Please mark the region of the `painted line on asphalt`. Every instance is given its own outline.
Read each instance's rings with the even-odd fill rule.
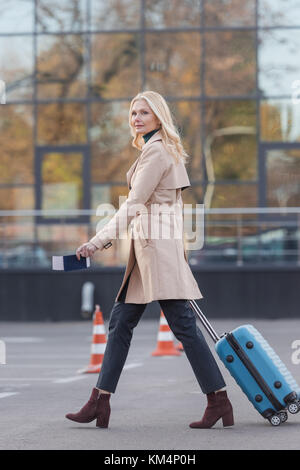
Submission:
[[[80,376],[75,376],[63,378],[57,379],[52,382],[53,383],[58,383],[56,384],[64,383],[68,383],[84,379],[88,376],[86,375],[78,375]]]
[[[15,381],[29,382],[34,381],[48,381],[48,382],[52,380],[51,378],[30,378],[26,377],[22,378],[18,377],[19,378],[13,377],[2,377],[1,376],[0,381],[10,382]]]
[[[4,343],[40,343],[45,341],[44,338],[38,337],[19,337],[15,336],[17,337],[1,337],[2,340],[6,342]]]
[[[19,394],[19,392],[1,392],[0,395],[0,399]]]
[[[142,366],[144,364],[142,363],[133,363],[131,364],[125,365],[124,368],[126,370]]]

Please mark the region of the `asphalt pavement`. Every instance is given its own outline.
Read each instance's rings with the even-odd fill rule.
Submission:
[[[116,392],[111,398],[111,416],[109,429],[97,429],[94,422],[89,424],[78,424],[65,419],[65,413],[78,411],[88,399],[97,379],[97,374],[84,374],[77,371],[86,367],[90,360],[93,328],[92,321],[45,323],[0,323],[0,339],[6,343],[6,365],[0,365],[0,450],[80,450],[105,450],[109,458],[115,450],[150,450],[178,451],[195,450],[300,450],[300,413],[289,416],[288,421],[277,427],[272,426],[258,414],[214,353],[226,380],[228,392],[234,408],[235,426],[223,429],[221,420],[209,430],[192,429],[188,426],[190,422],[201,419],[206,403],[206,398],[201,392],[184,353],[179,356],[152,357],[151,353],[156,349],[159,323],[159,316],[155,319],[142,319],[135,330],[129,355]],[[300,339],[300,322],[296,320],[259,320],[243,319],[222,320],[213,320],[214,328],[219,332],[229,331],[240,324],[251,323],[265,336],[299,383],[300,379],[300,364],[293,363],[292,357],[295,341]],[[206,339],[214,352],[213,342],[204,331]]]

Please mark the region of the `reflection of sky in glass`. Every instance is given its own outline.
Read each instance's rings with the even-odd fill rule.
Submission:
[[[10,37],[0,37],[0,79],[5,81],[6,85],[6,94],[7,100],[21,98],[31,98],[33,78],[33,38],[31,35],[24,37],[20,36]]]
[[[0,0],[0,33],[24,33],[33,32],[34,22],[34,0]]]
[[[259,0],[259,26],[300,26],[300,0]]]
[[[270,96],[286,95],[290,96],[292,92],[292,83],[296,80],[300,79],[300,30],[264,30],[259,32],[260,45],[258,53],[259,77],[259,87],[263,94]]]
[[[37,31],[49,31],[53,32],[74,31],[83,31],[87,29],[86,17],[87,9],[87,0],[76,0],[76,2],[72,2],[69,0],[50,0],[38,0],[37,18],[38,17]],[[51,14],[47,14],[50,10]]]

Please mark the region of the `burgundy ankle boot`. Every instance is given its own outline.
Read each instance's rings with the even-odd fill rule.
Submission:
[[[226,391],[220,391],[218,392],[214,392],[207,394],[207,400],[208,404],[204,414],[202,420],[197,422],[192,422],[189,426],[192,428],[210,428],[222,417],[223,427],[230,426],[234,425],[233,411],[231,403],[228,398]]]
[[[96,425],[97,427],[106,428],[108,427],[111,408],[109,402],[111,394],[100,393],[98,389],[93,388],[92,393],[88,401],[81,409],[78,413],[70,413],[66,415],[66,418],[79,423],[88,423],[97,418]]]

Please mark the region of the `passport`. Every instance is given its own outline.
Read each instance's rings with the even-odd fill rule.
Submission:
[[[63,256],[53,256],[52,259],[52,269],[54,270],[69,271],[76,270],[85,269],[90,267],[90,257],[80,257],[80,260],[78,260],[76,255],[67,255]]]

